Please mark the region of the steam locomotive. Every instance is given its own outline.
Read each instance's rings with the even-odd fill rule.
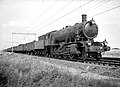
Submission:
[[[101,58],[102,58],[102,52],[109,51],[111,47],[107,46],[107,42],[106,40],[102,42],[95,42],[94,39],[98,34],[98,27],[94,20],[92,19],[89,21],[87,21],[87,16],[88,15],[84,14],[82,16],[82,23],[76,23],[75,25],[71,26],[67,26],[64,28],[57,31],[57,30],[49,32],[44,35],[38,37],[38,41],[35,41],[24,44],[20,44],[19,46],[14,46],[13,49],[14,52],[23,53],[39,55],[43,56],[59,58],[69,59],[78,58],[78,59],[81,58],[84,60],[88,58],[94,58],[98,60]],[[12,46],[11,48],[6,49],[7,51],[11,51],[12,50]]]

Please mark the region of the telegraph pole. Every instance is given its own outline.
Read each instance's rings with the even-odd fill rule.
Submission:
[[[17,34],[22,35],[35,35],[35,41],[36,39],[36,33],[12,33],[12,53],[13,51],[13,35]]]
[[[12,54],[13,52],[13,32],[12,34]]]

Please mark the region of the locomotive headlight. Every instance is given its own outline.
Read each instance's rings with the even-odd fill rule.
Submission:
[[[87,41],[88,45],[91,45],[93,43],[89,40]]]
[[[91,45],[91,42],[88,42],[88,45]]]
[[[101,46],[100,49],[103,49]]]
[[[106,45],[109,44],[105,42],[104,44]]]

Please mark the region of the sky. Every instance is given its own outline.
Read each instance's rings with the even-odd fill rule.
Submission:
[[[76,23],[81,23],[82,20],[81,17],[82,14],[87,14],[87,19],[88,21],[92,19],[93,18],[98,26],[99,32],[98,31],[98,35],[95,39],[95,41],[103,41],[105,38],[108,42],[108,45],[113,48],[114,47],[120,47],[120,7],[116,8],[117,9],[110,10],[108,10],[117,6],[120,6],[120,0],[0,0],[0,50],[2,50],[4,49],[12,46],[12,34],[13,36],[13,45],[15,46],[19,44],[22,44],[30,42],[36,39],[37,41],[38,36],[42,35],[48,32],[55,30],[59,30],[68,25],[74,26],[73,25]],[[35,33],[36,35],[14,34],[11,33]],[[106,11],[105,13],[99,14],[99,13],[103,12]]]

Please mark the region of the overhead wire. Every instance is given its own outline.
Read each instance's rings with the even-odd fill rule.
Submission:
[[[33,20],[30,24],[31,24],[37,20],[42,16],[50,9],[55,5],[57,0],[55,0],[55,2],[51,5],[49,6],[51,7],[49,7],[41,14]]]
[[[88,4],[94,0],[91,0],[86,3],[82,5],[71,11],[64,15],[53,21],[46,25],[41,28],[42,29],[57,21],[66,16],[70,14],[84,6]],[[34,28],[34,29],[38,27],[41,25],[37,26]],[[35,32],[38,31],[37,29]],[[39,30],[40,30],[40,29],[39,28]]]
[[[74,0],[72,0],[63,7],[54,14],[44,21],[39,25],[41,25],[45,23],[52,18],[63,10],[70,5],[73,1]]]
[[[86,11],[88,10],[87,14],[89,12],[91,12],[93,11],[94,8],[94,10],[98,8],[107,3],[111,1],[112,0],[102,0],[102,1],[92,7],[91,7],[90,11],[88,8]]]
[[[49,6],[51,7],[49,7],[41,14],[37,17],[31,22],[29,23],[32,24],[37,20],[43,15],[50,9],[55,5],[57,0],[55,0],[55,2],[51,5]],[[27,37],[26,35],[25,39]],[[44,3],[44,0],[43,1]],[[26,28],[26,27],[25,26],[25,28]]]
[[[83,13],[85,13],[85,12],[88,13],[88,12],[92,12],[94,10],[111,1],[111,0],[107,0],[107,1],[106,0],[103,0],[94,5],[94,6],[90,7],[90,8],[81,12],[81,14],[77,15],[77,16],[82,15]],[[71,18],[70,18],[70,20],[77,17],[75,16]],[[87,12],[86,11],[87,11]]]
[[[101,12],[89,17],[90,18],[100,15],[109,11],[116,9],[120,7],[120,5],[115,7],[114,7],[107,10]]]
[[[110,1],[112,0],[106,0],[108,1],[104,0],[102,0],[96,4],[95,5],[90,7],[89,9],[85,10],[82,12],[81,13],[81,14],[78,14],[81,15],[82,14],[87,11],[88,12],[101,6]],[[74,20],[76,16],[73,17],[68,19],[70,20],[74,18]],[[67,21],[68,21],[68,20],[67,19]],[[63,23],[63,22],[62,21],[62,23]],[[60,22],[60,24],[61,24],[61,23]],[[57,24],[57,26],[58,26],[58,25]],[[56,27],[56,26],[55,25],[55,27]],[[77,16],[78,16],[78,15],[77,15]]]
[[[94,5],[95,5],[90,7],[90,8],[83,11],[78,15],[77,16],[81,15],[81,14],[85,13],[87,11],[87,13],[90,12],[93,10],[97,9],[99,7],[110,1],[110,0],[107,0],[107,1],[103,0]],[[69,19],[72,19],[75,18],[76,16],[73,17]],[[104,2],[105,1],[105,2]]]

